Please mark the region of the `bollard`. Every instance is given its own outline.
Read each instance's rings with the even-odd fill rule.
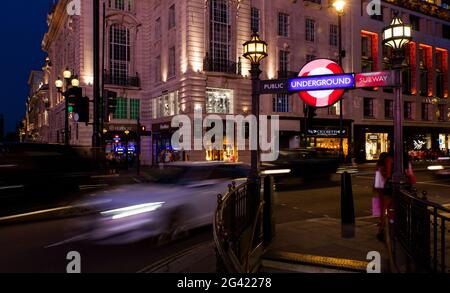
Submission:
[[[341,213],[342,235],[343,238],[355,238],[355,216],[354,201],[353,196],[351,174],[344,172],[341,176]]]
[[[264,245],[267,247],[271,242],[275,235],[275,223],[273,206],[274,186],[274,178],[271,176],[266,176],[264,179],[264,198],[263,221],[263,233]]]

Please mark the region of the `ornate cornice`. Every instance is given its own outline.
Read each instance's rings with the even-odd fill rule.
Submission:
[[[450,21],[450,10],[436,5],[428,2],[417,0],[382,0],[384,2],[404,8],[421,13],[428,16],[435,17],[442,20]]]

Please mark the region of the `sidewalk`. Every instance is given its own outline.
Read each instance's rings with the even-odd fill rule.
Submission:
[[[355,237],[350,239],[344,239],[341,235],[341,223],[339,219],[327,218],[320,218],[293,222],[277,225],[275,238],[268,250],[266,256],[285,254],[286,255],[303,255],[336,258],[351,262],[364,263],[368,261],[367,256],[369,252],[374,251],[381,253],[382,263],[382,272],[389,272],[389,258],[385,244],[376,240],[376,236],[378,229],[375,219],[368,218],[357,220],[355,227]],[[307,273],[312,272],[323,272],[322,269],[307,268],[301,272]],[[285,271],[290,271],[287,266]]]

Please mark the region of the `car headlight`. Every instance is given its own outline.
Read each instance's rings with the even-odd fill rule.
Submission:
[[[155,211],[161,208],[165,203],[166,202],[157,202],[155,203],[151,203],[131,206],[123,208],[106,211],[102,212],[101,214],[105,216],[111,216],[112,214],[112,219],[115,220],[124,218],[141,214]]]

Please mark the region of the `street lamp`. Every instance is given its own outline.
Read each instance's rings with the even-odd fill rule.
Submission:
[[[344,56],[342,46],[342,16],[344,15],[344,11],[346,4],[347,3],[343,0],[337,0],[333,2],[333,6],[336,11],[338,15],[338,63],[342,68],[343,58]],[[342,162],[343,161],[344,155],[344,146],[343,139],[344,141],[343,128],[343,98],[339,101],[340,113],[340,141],[339,158]]]
[[[260,75],[262,72],[260,69],[260,64],[262,60],[268,56],[267,51],[267,43],[261,40],[259,35],[255,30],[251,36],[251,40],[243,44],[244,52],[243,56],[251,62],[251,69],[250,71],[252,83],[252,114],[256,117],[257,121],[256,125],[257,131],[257,143],[256,150],[251,150],[251,172],[250,177],[255,180],[257,180],[259,176],[258,167],[259,169],[259,118],[260,108],[259,93]]]
[[[74,88],[75,88],[79,87],[80,83],[78,78],[76,77],[78,76],[72,76],[72,72],[68,69],[66,67],[66,70],[64,70],[63,75],[65,82],[64,82],[59,76],[55,82],[55,86],[60,94],[65,97],[65,119],[64,142],[65,146],[70,144],[69,129],[69,98],[68,89],[69,85]]]
[[[395,78],[397,85],[395,89],[395,97],[396,101],[395,103],[394,126],[394,164],[393,181],[394,187],[398,190],[401,184],[405,182],[403,162],[403,108],[402,85],[401,69],[405,56],[403,47],[412,40],[411,34],[412,30],[412,26],[403,23],[397,12],[394,17],[389,26],[385,27],[383,30],[383,45],[388,46],[392,48],[392,59],[393,69],[395,72]]]

